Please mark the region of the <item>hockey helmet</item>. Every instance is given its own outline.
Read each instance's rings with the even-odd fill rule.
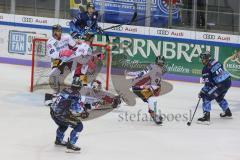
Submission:
[[[204,51],[206,52],[202,52],[200,55],[200,59],[202,60],[206,60],[210,59],[211,55],[209,51]]]
[[[92,2],[88,2],[90,3],[87,3],[87,7],[85,8],[89,9],[87,8],[91,8],[95,9],[95,7],[93,3]]]
[[[82,87],[82,83],[80,79],[80,77],[74,77],[71,85],[72,88],[81,89]]]
[[[165,63],[165,57],[163,56],[157,56],[155,60],[155,64],[163,66]]]
[[[57,24],[58,25],[53,25],[52,28],[52,32],[53,32],[57,31],[62,32],[62,28],[61,25]]]

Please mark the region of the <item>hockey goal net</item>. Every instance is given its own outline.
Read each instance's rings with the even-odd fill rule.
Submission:
[[[39,89],[52,89],[50,88],[49,79],[49,74],[51,70],[51,59],[47,54],[46,52],[47,48],[47,40],[49,39],[41,38],[34,38],[32,42],[32,63],[31,78],[31,82],[30,91],[32,92]],[[110,74],[110,70],[111,64],[110,66],[111,60],[111,50],[109,46],[104,44],[92,44],[93,51],[96,51],[104,53],[104,59],[97,65],[100,69],[98,72],[96,79],[100,80],[102,82],[102,86],[107,90],[109,90]],[[64,85],[68,86],[71,84],[72,80],[73,73],[71,73],[65,78],[64,83]]]

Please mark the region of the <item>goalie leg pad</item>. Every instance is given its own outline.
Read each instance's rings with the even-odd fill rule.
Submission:
[[[58,76],[50,76],[49,79],[49,84],[52,89],[57,93],[60,91],[60,77]]]

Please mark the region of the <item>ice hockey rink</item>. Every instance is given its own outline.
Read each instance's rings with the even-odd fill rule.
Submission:
[[[1,139],[0,156],[0,160],[94,160],[98,159],[113,160],[144,160],[148,159],[181,160],[240,160],[240,111],[239,88],[231,88],[226,96],[233,113],[233,119],[220,119],[219,114],[221,111],[217,104],[213,103],[211,115],[211,126],[196,124],[196,118],[202,115],[201,107],[199,107],[192,126],[188,127],[186,118],[194,108],[197,102],[197,95],[202,85],[182,82],[167,81],[173,85],[173,90],[169,93],[159,97],[158,102],[164,115],[166,115],[163,126],[156,126],[153,122],[142,120],[147,112],[147,106],[138,98],[136,107],[130,107],[123,104],[118,108],[107,114],[99,118],[84,122],[84,130],[80,135],[77,144],[82,148],[81,152],[72,154],[66,153],[64,148],[54,146],[56,125],[52,120],[49,114],[49,108],[43,105],[43,93],[39,92],[29,93],[30,75],[30,67],[24,66],[4,64],[0,64],[0,88],[0,129],[1,127],[0,135]]]

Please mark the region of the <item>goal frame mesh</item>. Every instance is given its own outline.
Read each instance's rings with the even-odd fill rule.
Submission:
[[[32,41],[32,55],[31,78],[30,88],[30,92],[33,92],[36,85],[35,83],[34,85],[34,81],[35,65],[35,57],[37,52],[36,51],[36,43],[39,42],[44,42],[45,44],[45,52],[47,49],[47,44],[46,44],[48,40],[47,38],[34,38]],[[109,90],[110,75],[111,69],[111,47],[107,44],[100,44],[94,43],[90,45],[93,47],[100,47],[105,49],[107,55],[106,60],[106,74],[105,89],[108,90]],[[45,55],[47,56],[46,53]],[[49,63],[51,63],[50,61]]]

